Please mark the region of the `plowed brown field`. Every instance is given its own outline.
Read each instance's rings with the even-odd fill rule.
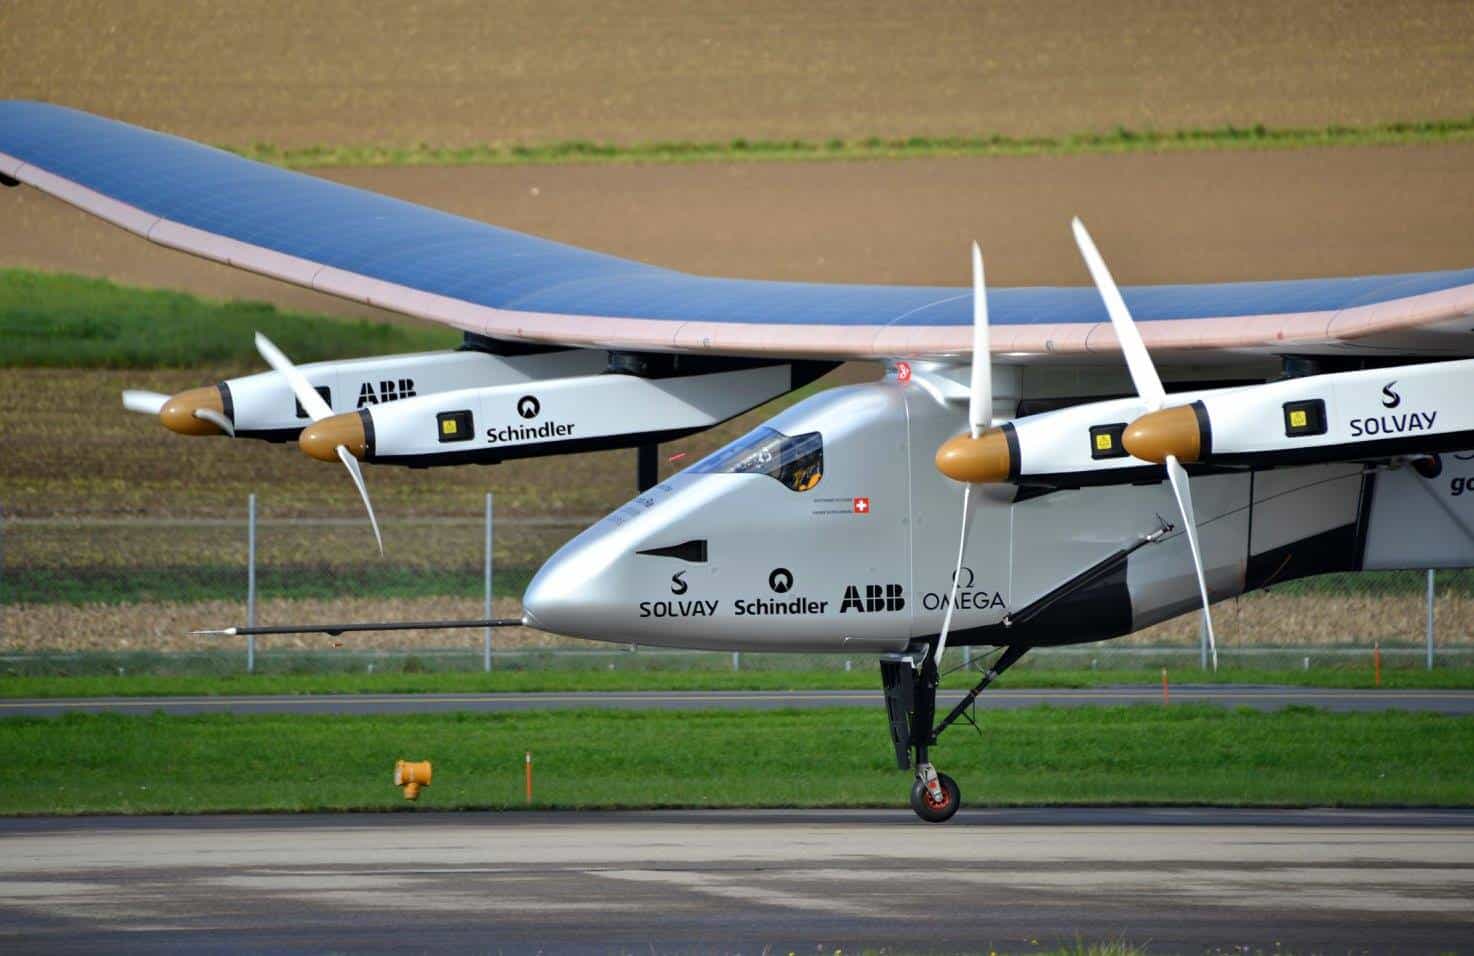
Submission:
[[[990,280],[999,285],[1082,284],[1088,280],[1067,230],[1070,215],[1085,217],[1121,281],[1146,283],[1242,280],[1458,268],[1474,264],[1474,144],[1408,147],[1365,147],[1305,150],[935,159],[863,162],[603,166],[362,168],[325,171],[333,179],[551,238],[698,273],[787,280],[965,284],[967,242],[979,237],[988,255]],[[181,289],[216,298],[257,298],[299,309],[358,314],[366,309],[157,247],[29,189],[0,190],[0,263],[101,275],[136,284]]]
[[[1318,126],[1466,116],[1474,105],[1470,36],[1474,34],[1474,6],[1459,0],[1381,0],[1197,2],[1024,0],[905,3],[847,0],[717,2],[677,0],[431,0],[417,3],[326,0],[289,4],[274,0],[9,0],[0,5],[0,96],[55,100],[218,143],[455,145],[491,141],[538,143],[576,138],[618,142],[980,134],[1055,135],[1116,127],[1171,129],[1224,125]]]

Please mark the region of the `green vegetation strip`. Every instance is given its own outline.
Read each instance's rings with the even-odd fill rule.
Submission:
[[[507,809],[523,807],[523,754],[532,752],[538,807],[904,806],[910,780],[895,769],[883,712],[873,708],[819,712],[697,713],[568,712],[491,715],[174,717],[93,715],[0,721],[0,814],[243,811],[383,810],[405,806],[390,778],[395,759],[430,759],[435,781],[417,805],[428,808]],[[1474,801],[1474,719],[1403,713],[1329,714],[1302,708],[1267,714],[1200,706],[1039,709],[988,714],[986,740],[958,730],[933,751],[937,763],[958,779],[970,805],[1127,803],[1245,805],[1467,805]]]
[[[262,331],[298,362],[455,347],[461,337],[450,329],[422,328],[363,320],[356,321],[282,311],[267,303],[248,301],[215,302],[176,292],[120,286],[106,280],[17,269],[0,269],[0,367],[156,368],[218,364],[261,364],[252,344],[255,331]]]
[[[165,601],[175,603],[241,599],[247,572],[244,565],[204,564],[193,566],[146,566],[130,568],[110,568],[26,566],[6,570],[0,597],[0,605],[117,604]],[[258,593],[276,599],[329,599],[352,593],[390,600],[435,597],[481,598],[484,593],[484,572],[479,569],[437,569],[430,575],[421,567],[362,567],[326,569],[320,566],[276,565],[258,570]],[[521,597],[536,569],[497,567],[493,587],[495,597]]]
[[[241,599],[247,572],[243,562],[233,563],[174,565],[137,561],[126,567],[31,563],[6,570],[0,604],[124,604],[155,601],[178,603]],[[423,568],[366,566],[326,567],[321,565],[277,563],[257,569],[259,593],[275,599],[332,598],[348,593],[385,598],[461,597],[480,598],[484,592],[484,571],[479,567],[440,567],[428,575]],[[1394,571],[1360,573],[1353,584],[1357,593],[1368,596],[1422,595],[1427,584],[1424,571]],[[1292,581],[1274,587],[1278,595],[1333,596],[1347,593],[1344,578],[1326,576]],[[537,568],[499,565],[493,581],[495,597],[521,597]],[[1439,597],[1474,597],[1474,575],[1446,575],[1439,583]],[[467,517],[467,527],[478,519]]]
[[[738,690],[879,690],[879,675],[870,659],[857,661],[854,669],[755,669],[731,670],[725,655],[637,660],[635,654],[608,670],[610,658],[597,657],[579,667],[534,661],[536,668],[502,663],[496,672],[466,671],[345,673],[340,672],[216,675],[184,675],[0,676],[0,699],[45,698],[288,695],[312,694],[608,692]],[[1315,669],[1310,671],[1225,668],[1214,674],[1185,666],[1170,672],[1173,686],[1208,684],[1272,685],[1356,689],[1373,689],[1371,667]],[[1160,668],[1093,670],[1019,666],[997,686],[1012,688],[1095,688],[1119,686],[1160,686]],[[1381,687],[1387,690],[1428,689],[1474,689],[1474,669],[1383,669]],[[945,680],[944,690],[963,690],[974,678],[956,673]],[[479,652],[466,651],[466,658],[479,660]],[[383,671],[394,665],[384,661]]]
[[[657,142],[627,145],[586,141],[568,141],[537,145],[483,144],[460,147],[441,147],[422,143],[411,146],[314,146],[287,149],[267,143],[225,148],[249,158],[291,168],[430,165],[443,166],[596,163],[658,163],[891,159],[964,156],[1014,156],[1231,149],[1286,149],[1335,146],[1427,144],[1474,141],[1474,117],[1456,119],[1315,128],[1270,128],[1261,124],[1171,131],[1116,129],[1058,137],[1013,137],[1000,134],[982,136],[831,139],[825,141],[736,139],[726,142]]]

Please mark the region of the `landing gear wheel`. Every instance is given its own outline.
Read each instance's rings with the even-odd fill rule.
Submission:
[[[922,820],[933,823],[947,822],[960,808],[960,790],[954,779],[943,773],[937,773],[937,782],[942,792],[940,801],[935,797],[920,777],[914,782],[910,799],[912,808]]]

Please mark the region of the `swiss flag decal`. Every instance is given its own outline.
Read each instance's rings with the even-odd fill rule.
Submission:
[[[868,514],[870,511],[870,499],[867,497],[854,497],[852,507],[855,514]]]

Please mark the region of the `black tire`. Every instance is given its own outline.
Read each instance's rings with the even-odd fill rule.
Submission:
[[[911,792],[911,807],[922,820],[933,823],[941,823],[950,819],[960,807],[960,790],[955,780],[946,774],[938,773],[938,782],[943,792],[944,801],[938,804],[933,801],[930,794],[919,778],[914,783]]]

